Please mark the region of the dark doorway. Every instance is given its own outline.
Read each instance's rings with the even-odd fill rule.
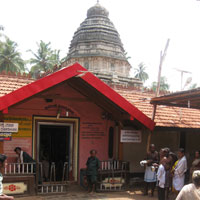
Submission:
[[[180,132],[180,144],[179,148],[183,148],[185,151],[186,149],[185,150],[186,146],[186,132],[182,132],[184,131]]]
[[[39,156],[39,160],[43,165],[43,172],[44,180],[49,180],[50,167],[53,161],[55,163],[56,181],[60,181],[62,180],[63,168],[65,162],[69,163],[70,147],[70,127],[68,126],[56,125],[40,125],[40,143]]]

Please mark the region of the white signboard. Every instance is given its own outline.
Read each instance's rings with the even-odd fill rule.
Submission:
[[[7,132],[11,132],[9,133],[14,132],[18,132],[18,123],[14,123],[0,122],[0,132],[5,132],[3,133]]]
[[[121,135],[120,142],[125,143],[141,143],[142,139],[142,135],[140,130],[121,130]]]

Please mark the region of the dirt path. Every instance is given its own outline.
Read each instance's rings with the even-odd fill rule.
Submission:
[[[148,200],[146,199],[156,200],[157,198],[157,196],[153,197],[147,196],[143,196],[141,191],[137,190],[133,191],[117,192],[111,192],[99,193],[89,194],[86,192],[82,190],[80,191],[69,191],[67,194],[63,195],[58,195],[40,196],[22,197],[17,197],[14,199],[19,200],[59,200],[57,199],[62,200],[74,199],[93,200],[93,199],[100,200],[104,199],[105,200],[131,200],[129,199],[136,200]]]

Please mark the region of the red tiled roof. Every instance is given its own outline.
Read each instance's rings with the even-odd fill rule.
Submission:
[[[200,128],[200,110],[196,109],[186,108],[173,107],[158,105],[157,107],[155,120],[156,124],[156,126],[165,127],[190,128]],[[150,104],[150,99],[154,97],[155,95],[151,93],[139,91],[137,90],[132,90],[124,88],[118,88],[114,90],[121,95],[127,100],[140,110],[146,115],[150,118],[152,117],[153,106],[154,105]],[[22,77],[3,75],[0,74],[0,96],[3,96],[34,81],[35,80],[27,77]]]
[[[0,97],[5,95],[18,89],[34,81],[36,80],[23,76],[9,75],[6,75],[0,74]]]
[[[49,75],[43,78],[30,83],[11,92],[4,96],[0,97],[0,110],[6,112],[9,107],[36,94],[54,86],[75,76],[83,80],[94,88],[117,106],[123,110],[130,115],[130,118],[135,118],[145,126],[151,130],[153,130],[156,124],[148,117],[137,108],[116,92],[110,87],[80,65],[77,63],[68,67]]]
[[[171,107],[162,105],[158,105],[156,110],[156,114],[155,118],[156,126],[165,127],[189,128],[200,128],[200,110],[198,109],[185,108],[175,107]],[[139,109],[150,118],[152,117],[153,106],[154,105],[150,104],[150,99],[154,97],[155,95],[151,93],[144,92],[127,89],[115,89],[115,91],[122,95],[125,98]]]

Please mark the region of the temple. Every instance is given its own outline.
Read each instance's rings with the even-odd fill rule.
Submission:
[[[109,12],[97,2],[95,6],[91,7],[87,12],[87,18],[82,22],[80,26],[74,34],[73,38],[70,45],[68,54],[66,60],[62,66],[64,67],[69,66],[77,62],[81,64],[84,67],[106,83],[111,84],[127,86],[133,86],[138,87],[142,86],[142,82],[138,79],[130,77],[130,72],[131,66],[127,59],[125,51],[118,32],[109,18]]]

